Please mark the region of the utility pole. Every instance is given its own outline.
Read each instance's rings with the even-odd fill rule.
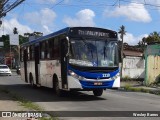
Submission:
[[[2,24],[2,18],[6,16],[7,13],[19,5],[24,1],[26,0],[0,0],[0,27]],[[11,54],[11,43],[10,46],[10,51],[11,65],[11,70],[12,68],[12,58],[13,56]]]
[[[118,33],[120,34],[120,37],[122,41],[121,46],[121,70],[120,75],[122,78],[123,65],[123,53],[124,45],[123,47],[124,37],[125,33],[126,35],[125,26],[123,24],[120,28]]]

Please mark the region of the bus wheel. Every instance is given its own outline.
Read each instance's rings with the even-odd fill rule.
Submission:
[[[64,91],[60,90],[58,80],[56,80],[55,85],[55,92],[57,96],[63,96],[63,92]]]
[[[95,96],[101,96],[103,92],[103,89],[97,89],[93,90],[94,97]]]
[[[36,86],[34,83],[32,75],[30,75],[30,85],[35,88]]]

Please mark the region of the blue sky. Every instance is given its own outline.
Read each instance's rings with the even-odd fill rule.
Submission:
[[[6,17],[2,19],[4,23],[0,29],[0,35],[5,34],[11,34],[14,27],[18,27],[19,34],[23,34],[23,33],[36,31],[41,32],[48,34],[69,26],[89,26],[100,27],[113,30],[118,31],[121,25],[125,26],[127,32],[125,36],[124,41],[129,44],[134,45],[138,43],[143,37],[148,35],[154,31],[160,32],[160,0],[33,0],[25,0],[23,3],[8,13]],[[16,0],[10,0],[11,3]]]

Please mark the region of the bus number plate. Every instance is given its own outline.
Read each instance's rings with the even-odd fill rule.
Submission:
[[[102,85],[102,82],[94,82],[94,85]]]

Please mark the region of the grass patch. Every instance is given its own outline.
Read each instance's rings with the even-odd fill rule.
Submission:
[[[125,90],[129,90],[131,87],[132,86],[128,84],[127,83],[124,87]]]
[[[122,81],[131,81],[131,78],[128,76],[126,76],[122,78]]]
[[[132,78],[126,75],[127,76],[122,77],[121,80],[121,81],[126,82],[131,82],[136,81],[139,82],[137,81],[141,82],[145,80],[142,78],[137,78],[139,77],[133,78]]]
[[[13,100],[18,101],[18,103],[22,106],[31,110],[34,110],[39,111],[43,114],[45,114],[43,111],[45,110],[38,105],[28,100],[27,100],[21,96],[18,95],[12,92],[7,89],[3,88],[0,88],[0,92],[8,94]],[[58,118],[52,117],[52,114],[51,116],[49,113],[47,117],[38,118],[38,120],[58,120]]]
[[[59,120],[56,118],[45,118],[41,117],[43,118],[39,118],[39,120]]]
[[[124,88],[126,91],[140,92],[141,92],[154,94],[159,95],[160,95],[160,91],[156,91],[143,88],[136,88],[132,87],[129,85],[125,85]]]

